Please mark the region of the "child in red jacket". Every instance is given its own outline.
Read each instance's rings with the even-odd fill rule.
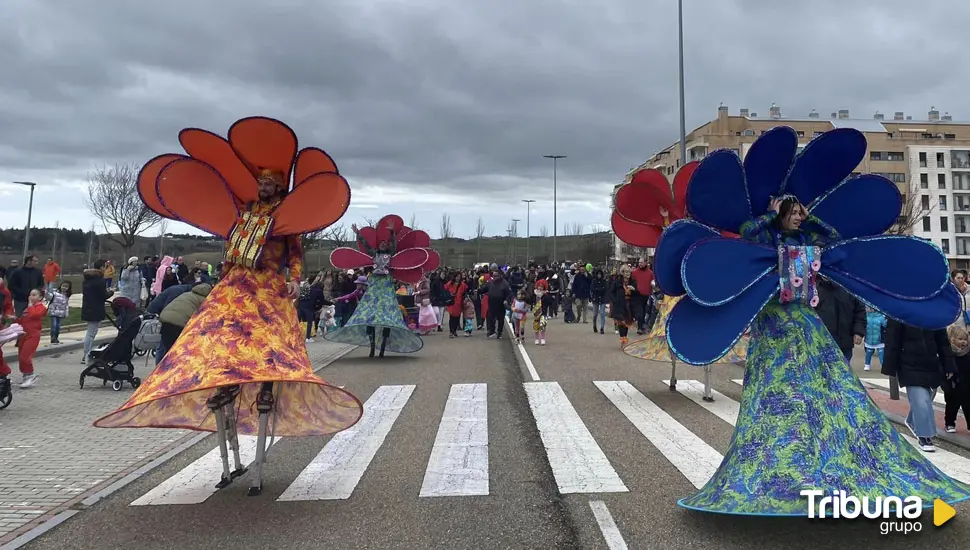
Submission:
[[[28,307],[24,310],[22,315],[17,321],[22,327],[25,334],[18,342],[19,354],[19,369],[23,376],[23,380],[19,387],[23,388],[31,388],[36,382],[38,376],[34,373],[33,358],[39,345],[41,337],[42,323],[47,314],[47,308],[42,304],[43,296],[42,291],[38,289],[30,290],[28,298]]]
[[[0,329],[4,328],[8,322],[15,318],[13,301],[4,279],[0,276]],[[5,361],[3,356],[2,347],[0,347],[0,407],[5,406],[10,388],[10,382],[7,378],[11,372],[11,370]]]

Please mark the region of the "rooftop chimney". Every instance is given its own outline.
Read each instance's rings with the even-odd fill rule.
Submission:
[[[930,111],[928,113],[928,120],[931,121],[938,121],[940,117],[939,112],[934,108],[936,107],[931,107]]]
[[[838,115],[836,112],[832,112],[831,114],[831,118],[834,119],[836,119]]]
[[[728,106],[721,104],[718,109],[718,117],[727,117],[728,115]]]
[[[740,110],[740,116],[746,117],[749,116],[749,109],[747,108],[743,108],[741,109]]]
[[[907,121],[911,121],[912,120],[912,116],[906,116],[905,120]]]
[[[848,119],[849,117],[849,111],[846,109],[840,109],[838,113],[838,118],[841,119]]]
[[[904,112],[898,111],[894,113],[894,120],[904,120]]]
[[[773,118],[780,118],[781,114],[780,107],[778,106],[774,103],[773,102],[770,108],[770,117]]]
[[[952,116],[947,112],[942,116],[942,120],[945,121],[952,121]]]
[[[880,113],[878,111],[874,114],[873,118],[876,120],[884,120],[884,115]]]
[[[749,115],[753,118],[755,118],[759,115],[755,112],[753,112]]]
[[[809,113],[809,118],[819,118],[819,114],[815,109],[811,109],[813,110]]]

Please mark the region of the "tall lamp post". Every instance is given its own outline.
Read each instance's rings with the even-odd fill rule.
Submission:
[[[512,262],[509,264],[512,265],[515,263],[515,240],[517,237],[517,223],[522,220],[518,219],[512,219],[513,224],[512,231],[511,247],[512,247],[511,253],[512,257]]]
[[[680,154],[681,156],[680,165],[686,164],[686,138],[685,105],[684,62],[683,31],[683,0],[678,0],[678,19],[679,41],[679,91],[680,113]]]
[[[524,199],[521,201],[527,204],[527,249],[526,262],[528,263],[531,258],[530,250],[531,232],[530,226],[531,208],[531,204],[537,201],[530,199]]]
[[[554,160],[554,229],[553,254],[552,258],[554,263],[558,262],[557,253],[557,177],[557,160],[566,157],[565,155],[543,155],[544,158],[548,158]]]
[[[30,233],[32,213],[32,205],[36,183],[30,182],[14,181],[13,183],[30,187],[30,197],[29,201],[27,225],[26,224],[23,252],[21,261],[25,260],[27,256],[29,248]]]

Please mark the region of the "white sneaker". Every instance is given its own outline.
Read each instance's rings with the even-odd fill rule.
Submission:
[[[546,340],[544,339],[542,339],[538,342],[540,342],[540,345],[545,346],[546,344]]]
[[[864,368],[865,371],[869,371],[871,370],[871,366],[869,365],[865,365]]]
[[[36,383],[37,379],[37,374],[30,374],[28,375],[24,375],[22,383],[20,384],[20,388],[30,388]]]
[[[312,338],[307,338],[306,341],[306,343],[314,343],[314,339]]]
[[[538,339],[536,339],[534,343],[536,345],[540,345],[540,340]]]
[[[945,431],[948,433],[956,433],[957,431],[955,425],[948,425],[945,427]]]

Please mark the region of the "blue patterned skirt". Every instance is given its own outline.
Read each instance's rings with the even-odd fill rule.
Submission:
[[[778,516],[808,516],[808,499],[799,494],[804,489],[822,490],[828,496],[838,489],[859,498],[919,496],[927,508],[937,497],[950,504],[970,498],[970,487],[945,475],[921,452],[903,437],[872,400],[813,309],[797,303],[784,305],[772,300],[756,318],[752,326],[740,409],[730,446],[718,470],[699,492],[678,502],[682,507],[700,511],[731,514]]]
[[[393,280],[390,276],[372,275],[368,280],[368,288],[346,325],[325,335],[325,340],[330,341],[369,347],[371,342],[367,327],[373,327],[378,347],[381,342],[383,329],[390,329],[385,350],[396,353],[411,353],[419,351],[423,346],[423,340],[411,331],[405,323],[396,295]]]

